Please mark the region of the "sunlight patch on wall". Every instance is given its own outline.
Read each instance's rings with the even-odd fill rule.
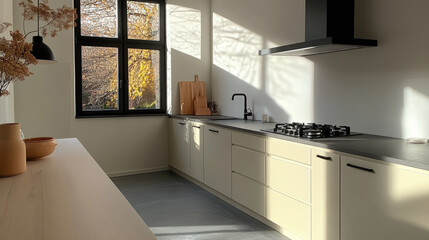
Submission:
[[[254,87],[260,90],[261,86],[260,77],[261,77],[262,59],[258,54],[258,52],[262,47],[263,40],[261,36],[213,12],[213,63],[219,67]]]
[[[429,138],[428,134],[429,132],[429,125],[427,124],[428,120],[429,112],[429,97],[422,93],[417,90],[410,87],[404,87],[404,103],[402,117],[402,126],[403,138],[414,137],[420,137]]]
[[[289,116],[289,121],[305,122],[314,121],[314,63],[306,58],[302,57],[270,56],[266,56],[266,69],[270,70],[265,72],[266,86],[266,92],[273,100],[275,102],[284,109]],[[269,42],[268,45],[276,45]]]
[[[168,4],[167,7],[167,24],[168,34],[167,44],[170,48],[181,52],[201,60],[201,34],[202,30],[201,17],[201,11],[194,9],[176,5]]]

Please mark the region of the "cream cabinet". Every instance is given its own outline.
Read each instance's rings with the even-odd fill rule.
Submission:
[[[266,162],[266,182],[269,187],[298,200],[307,203],[305,204],[310,204],[310,192],[311,170],[310,166],[299,164],[295,162],[285,159],[272,156],[268,156]]]
[[[247,177],[239,174],[233,171],[232,176],[232,199],[262,216],[266,216],[265,211],[266,206],[265,201],[265,193],[266,189],[264,184],[261,183]]]
[[[312,192],[311,196],[312,212],[312,240],[340,240],[340,167],[340,155],[329,150],[311,149],[311,167],[312,171],[311,186]]]
[[[302,163],[309,165],[310,164],[310,160],[309,156],[310,152],[310,148],[308,146],[284,140],[272,138],[266,138],[266,151],[268,154],[277,156],[286,159]]]
[[[242,175],[264,184],[265,184],[265,154],[260,152],[234,145],[232,147],[232,171],[236,172]]]
[[[199,181],[202,182],[204,181],[203,175],[204,169],[204,144],[203,139],[204,129],[204,125],[199,123],[192,122],[190,129],[190,176]]]
[[[204,128],[204,183],[215,190],[224,195],[231,198],[231,131],[221,128],[209,125],[205,125]]]
[[[266,195],[266,217],[270,220],[283,228],[286,232],[287,237],[294,239],[310,239],[310,228],[311,208],[310,206],[290,197],[276,191],[270,188],[267,188]]]
[[[305,145],[293,143],[285,140],[266,138],[266,183],[267,187],[266,194],[266,218],[280,226],[289,238],[294,239],[311,239],[311,171],[310,148]]]
[[[232,132],[232,199],[262,216],[265,216],[266,205],[265,202],[265,193],[266,189],[265,184],[265,140],[263,137],[237,132]]]
[[[171,138],[170,142],[171,146],[170,161],[170,166],[171,166],[184,173],[190,175],[190,145],[189,126],[190,126],[189,122],[181,119],[171,119],[170,124],[171,134]]]
[[[360,240],[401,239],[414,240],[429,239],[429,172],[398,165],[379,163],[374,161],[342,156],[341,159],[341,240]]]

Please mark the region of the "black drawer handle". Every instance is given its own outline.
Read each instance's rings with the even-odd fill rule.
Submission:
[[[219,131],[215,130],[209,129],[209,131],[215,133],[219,133]]]
[[[200,128],[199,126],[193,126],[193,128],[201,129]]]
[[[179,124],[184,126],[185,124],[186,123],[179,122]]]
[[[328,157],[320,155],[316,155],[316,157],[321,159],[328,160],[332,160],[332,158],[330,157]]]
[[[374,173],[376,172],[372,169],[362,167],[358,166],[348,163],[347,166],[353,168],[368,172],[373,173]]]

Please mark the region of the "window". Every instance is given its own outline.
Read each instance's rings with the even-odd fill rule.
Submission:
[[[165,0],[81,0],[75,2],[75,7],[78,11],[79,20],[75,31],[76,108],[76,117],[97,116],[131,115],[142,114],[166,114],[166,74]]]

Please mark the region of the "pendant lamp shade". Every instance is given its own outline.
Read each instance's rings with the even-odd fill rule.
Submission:
[[[33,36],[33,43],[32,41],[33,47],[31,53],[37,60],[41,60],[54,61],[54,56],[52,50],[44,43],[43,42],[43,37],[41,36]]]
[[[33,36],[33,43],[32,41],[33,46],[31,52],[30,52],[39,62],[50,63],[55,63],[54,56],[52,50],[44,43],[43,42],[43,38],[40,34],[40,21],[39,17],[40,5],[40,0],[38,0],[37,3],[38,10],[37,13],[37,31],[38,35],[37,36]]]

